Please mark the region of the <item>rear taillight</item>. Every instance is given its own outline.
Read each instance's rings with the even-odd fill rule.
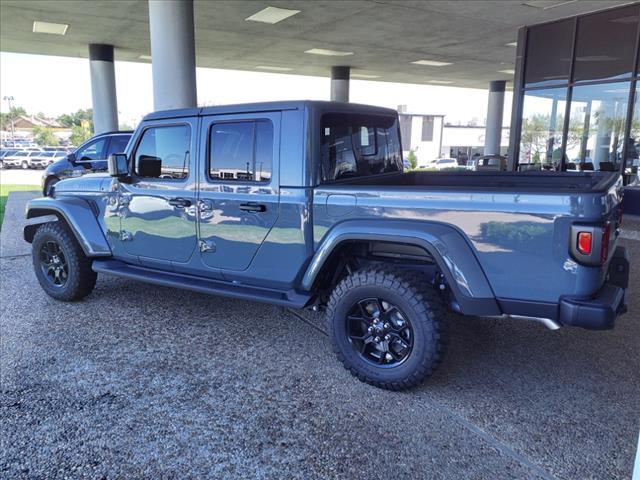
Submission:
[[[608,257],[609,250],[609,246],[611,227],[610,223],[606,223],[603,229],[602,234],[600,256],[600,263],[605,263]]]
[[[590,255],[592,251],[592,232],[579,232],[577,240],[577,248],[580,253],[584,255]]]
[[[596,266],[605,264],[609,256],[609,246],[612,232],[612,228],[615,228],[611,222],[596,224],[575,224],[571,226],[571,238],[570,251],[573,258],[581,264],[585,265]]]

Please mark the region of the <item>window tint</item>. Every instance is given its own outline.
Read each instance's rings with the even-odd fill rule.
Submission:
[[[528,32],[526,57],[527,61],[525,72],[525,83],[527,87],[567,83],[569,79],[574,26],[572,19],[531,27]]]
[[[422,141],[433,141],[434,118],[429,116],[423,116],[422,119],[422,138],[421,136]]]
[[[321,178],[324,183],[346,178],[401,171],[402,167],[402,155],[398,130],[398,120],[393,117],[347,114],[326,114],[322,116],[321,149],[322,153],[321,166]]]
[[[152,127],[145,130],[135,152],[135,170],[138,176],[145,177],[159,177],[165,179],[175,179],[180,180],[188,177],[189,165],[190,141],[190,128],[184,124],[177,126],[166,126]]]
[[[267,182],[271,179],[273,150],[273,124],[267,120],[214,124],[210,132],[210,147],[209,174],[210,178],[234,181],[246,181]]]
[[[93,142],[92,142],[78,150],[75,155],[77,160],[82,161],[87,161],[92,160],[103,159],[102,154],[106,142],[106,138],[101,138]]]
[[[629,77],[633,71],[639,8],[636,4],[635,6],[607,11],[579,18],[575,58],[574,81],[584,80],[611,79]]]
[[[111,139],[107,155],[108,156],[114,153],[120,153],[124,152],[129,141],[130,137],[122,135],[118,135],[111,138]]]

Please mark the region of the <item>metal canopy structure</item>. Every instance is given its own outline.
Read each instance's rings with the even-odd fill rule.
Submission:
[[[521,0],[399,1],[395,0],[313,1],[196,1],[194,6],[196,65],[204,67],[323,76],[329,76],[332,65],[351,66],[351,78],[422,84],[437,84],[485,89],[491,80],[512,80],[516,49],[508,44],[515,42],[518,27],[588,12],[631,2],[615,0]],[[117,2],[2,0],[0,20],[1,51],[88,58],[88,44],[96,43],[115,46],[115,60],[150,62],[149,8],[145,0],[122,0]],[[298,11],[275,23],[245,20],[268,7]],[[69,25],[64,35],[34,33],[34,21]],[[326,55],[304,53],[314,49]],[[277,13],[265,19],[269,21],[279,18]]]

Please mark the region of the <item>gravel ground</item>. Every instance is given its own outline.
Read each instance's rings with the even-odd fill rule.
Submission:
[[[535,323],[466,318],[452,321],[450,349],[442,367],[425,386],[403,394],[379,390],[354,380],[334,358],[320,321],[312,315],[298,316],[282,308],[168,289],[102,276],[93,294],[78,303],[58,303],[42,293],[32,272],[29,256],[1,258],[0,381],[0,478],[452,478],[499,479],[518,478],[615,479],[630,478],[640,423],[640,321],[640,269],[636,263],[629,295],[630,311],[612,332],[594,332],[567,328],[553,333]],[[634,258],[640,258],[640,242],[627,240]]]

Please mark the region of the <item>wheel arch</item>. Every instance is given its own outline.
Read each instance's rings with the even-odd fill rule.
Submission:
[[[65,198],[55,199],[46,197],[31,200],[27,206],[26,211],[27,223],[23,230],[23,237],[28,243],[32,242],[36,231],[40,225],[54,221],[64,222],[70,229],[87,257],[102,257],[111,256],[112,252],[93,210],[88,202],[79,198]]]
[[[326,234],[320,243],[302,279],[301,285],[304,290],[310,291],[314,290],[323,272],[332,267],[347,245],[357,243],[371,244],[381,243],[396,247],[405,253],[408,246],[415,250],[408,253],[412,257],[420,251],[427,258],[433,261],[444,276],[453,296],[452,308],[465,314],[476,315],[499,315],[501,312],[490,285],[470,244],[463,233],[452,225],[436,222],[423,222],[386,220],[382,221],[368,221],[356,220],[339,223]]]

